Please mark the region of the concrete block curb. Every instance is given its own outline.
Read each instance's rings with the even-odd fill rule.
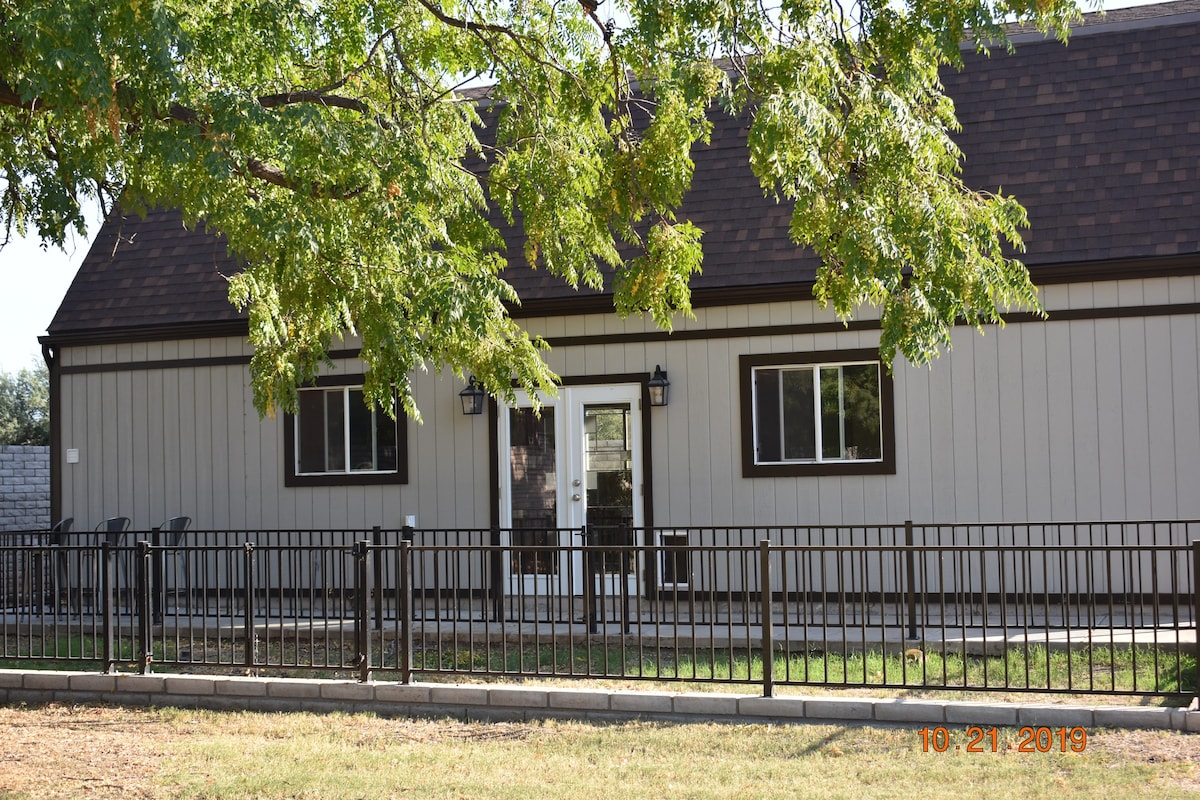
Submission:
[[[22,688],[31,690],[52,691],[69,691],[71,673],[52,671],[28,672],[22,684]]]
[[[1162,708],[1142,707],[1138,708],[1120,707],[1095,707],[1092,712],[1095,726],[1103,728],[1173,729],[1174,725],[1174,711],[1169,708]]]
[[[214,680],[214,687],[216,695],[243,697],[266,697],[268,687],[265,681],[255,678],[243,678],[232,677]]]
[[[0,670],[0,689],[18,689],[22,687],[25,674],[24,672],[7,670]]]
[[[1018,724],[1018,706],[1008,704],[974,702],[954,702],[946,704],[946,723],[969,725],[1014,726]]]
[[[311,681],[293,679],[280,678],[265,680],[267,697],[294,699],[318,699],[321,695],[321,687]]]
[[[549,704],[547,693],[544,689],[535,689],[520,687],[495,687],[488,690],[488,705],[493,706],[513,708],[540,709],[547,708]]]
[[[380,702],[414,704],[431,704],[431,694],[430,687],[419,685],[389,684],[375,684],[375,699]]]
[[[897,700],[878,701],[874,703],[874,719],[878,721],[889,721],[919,723],[934,722],[941,723],[946,721],[947,704],[939,701],[917,700]]]
[[[873,720],[875,702],[869,699],[849,698],[809,698],[805,705],[805,714],[807,718],[827,720]]]
[[[739,696],[716,693],[710,694],[682,694],[672,697],[672,709],[675,713],[688,716],[711,717],[736,717],[738,713],[738,706]]]
[[[1018,723],[1023,726],[1076,727],[1090,728],[1095,726],[1094,712],[1092,708],[1086,707],[1035,704],[1018,707]]]
[[[669,713],[673,710],[672,693],[651,691],[649,692],[621,692],[611,695],[610,708],[615,711],[621,711],[633,714],[662,714]]]
[[[579,711],[607,711],[610,707],[610,692],[602,690],[586,690],[552,689],[547,692],[549,708]]]
[[[780,697],[742,696],[738,702],[738,710],[740,715],[752,717],[764,717],[801,720],[805,718],[806,712],[805,705],[807,701],[800,697]]]
[[[70,676],[69,685],[71,692],[88,692],[111,693],[116,691],[116,676],[109,674],[75,674]]]
[[[435,684],[430,687],[430,702],[434,704],[455,705],[488,706],[487,687],[479,685],[457,685]]]
[[[165,678],[165,689],[168,694],[175,694],[197,696],[216,695],[215,678],[206,676],[170,676]]]
[[[133,693],[160,694],[166,693],[164,676],[120,674],[116,678],[116,686],[115,691],[122,693],[129,692]]]
[[[338,681],[321,682],[320,691],[321,699],[356,701],[374,701],[374,684]]]
[[[302,710],[317,712],[360,711],[435,717],[450,715],[470,719],[517,720],[546,717],[611,721],[650,718],[680,722],[769,720],[784,724],[811,722],[860,722],[893,725],[924,725],[1017,727],[1170,729],[1200,734],[1200,710],[1195,702],[1185,708],[1138,706],[1087,706],[1046,703],[1024,704],[887,698],[784,695],[774,697],[720,692],[680,692],[483,684],[397,683],[361,683],[345,680],[161,674],[153,675],[0,670],[0,702],[112,702],[131,706],[156,704],[229,709]]]

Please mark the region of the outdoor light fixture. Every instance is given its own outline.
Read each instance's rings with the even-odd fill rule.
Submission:
[[[486,393],[473,375],[469,379],[468,386],[458,393],[462,404],[462,411],[464,415],[482,415]]]
[[[656,365],[653,375],[649,381],[648,386],[651,406],[666,406],[668,403],[668,388],[670,384],[665,373],[659,365]]]

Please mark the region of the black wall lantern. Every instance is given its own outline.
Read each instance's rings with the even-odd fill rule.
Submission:
[[[462,411],[464,415],[479,415],[483,413],[484,402],[486,394],[481,385],[478,383],[476,378],[472,375],[469,379],[468,386],[458,393],[462,404]]]
[[[665,373],[659,365],[656,365],[655,371],[648,383],[648,387],[651,406],[666,406],[668,403],[668,389],[670,384]]]

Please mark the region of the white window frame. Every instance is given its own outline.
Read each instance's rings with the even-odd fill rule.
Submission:
[[[879,416],[880,442],[880,456],[876,458],[824,457],[824,433],[821,408],[821,374],[823,370],[839,369],[839,401],[838,417],[841,442],[845,442],[845,398],[843,368],[854,366],[875,366],[880,373],[882,369],[880,362],[867,360],[850,361],[801,363],[756,366],[752,368],[753,394],[752,414],[753,418],[755,465],[842,463],[879,463],[883,461],[882,417],[883,404],[880,375],[877,381],[876,405]],[[784,457],[786,431],[784,421],[784,372],[810,371],[813,387],[813,416],[815,449],[813,458],[788,458]],[[758,373],[769,370],[780,374],[777,389],[779,412],[779,444],[780,460],[761,460],[758,455],[759,431],[758,403],[759,391]]]
[[[298,478],[336,476],[396,475],[399,471],[401,454],[398,429],[396,433],[397,445],[396,467],[391,469],[353,469],[350,455],[351,443],[350,429],[351,419],[351,392],[363,389],[361,384],[307,387],[297,390],[302,393],[319,391],[324,398],[331,394],[341,393],[343,422],[342,437],[344,469],[302,472],[301,436],[300,432],[301,418],[299,413],[294,415],[292,430],[294,450],[293,474]],[[377,466],[379,462],[378,441],[378,416],[381,410],[371,407],[369,411],[371,415],[371,432],[372,464]],[[321,417],[323,434],[322,441],[328,444],[329,438],[327,404],[327,399]]]
[[[379,435],[385,422],[391,424],[391,420],[381,409],[371,408],[371,464],[378,469],[354,469],[354,463],[349,457],[354,445],[350,429],[349,416],[359,416],[360,429],[364,421],[358,411],[350,409],[350,403],[357,402],[351,393],[362,390],[362,375],[342,375],[336,378],[319,378],[310,385],[301,387],[300,392],[322,392],[320,432],[324,449],[328,450],[329,443],[328,395],[340,396],[342,405],[342,468],[334,470],[300,471],[305,462],[302,439],[306,435],[314,440],[317,432],[311,422],[307,433],[302,433],[300,408],[283,416],[283,485],[289,487],[320,486],[381,486],[408,483],[408,430],[403,416],[395,421],[396,462],[393,468],[379,469],[380,448]],[[322,464],[328,468],[328,451]]]

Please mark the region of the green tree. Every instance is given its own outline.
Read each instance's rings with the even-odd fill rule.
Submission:
[[[21,445],[49,445],[49,383],[47,367],[43,364],[36,364],[30,369],[22,369],[17,374],[0,373],[0,444]]]
[[[407,413],[416,414],[409,376],[429,367],[477,374],[491,393],[511,397],[513,377],[528,390],[553,384],[538,347],[506,314],[506,304],[519,301],[505,277],[488,203],[522,225],[529,260],[573,285],[612,284],[618,313],[649,313],[661,327],[690,310],[688,281],[701,265],[701,231],[676,214],[693,175],[690,148],[710,135],[707,112],[717,107],[752,119],[747,157],[765,192],[795,207],[791,236],[822,256],[816,294],[845,318],[864,302],[882,308],[882,355],[924,364],[947,342],[953,321],[992,322],[1004,307],[1039,308],[1024,265],[1004,254],[1005,244],[1019,248],[1024,211],[1013,198],[972,192],[958,177],[960,154],[951,138],[957,119],[936,75],[940,65],[961,65],[960,43],[1006,47],[1005,20],[1025,22],[1062,38],[1080,10],[1069,0],[781,0],[609,0],[419,0],[0,0],[0,170],[0,206],[9,233],[33,230],[53,244],[81,225],[80,201],[91,196],[133,210],[172,205],[224,235],[247,268],[229,281],[231,302],[249,309],[255,397],[261,411],[294,406],[296,384],[313,376],[333,343],[348,330],[362,337],[368,397],[385,403],[395,385]]]

